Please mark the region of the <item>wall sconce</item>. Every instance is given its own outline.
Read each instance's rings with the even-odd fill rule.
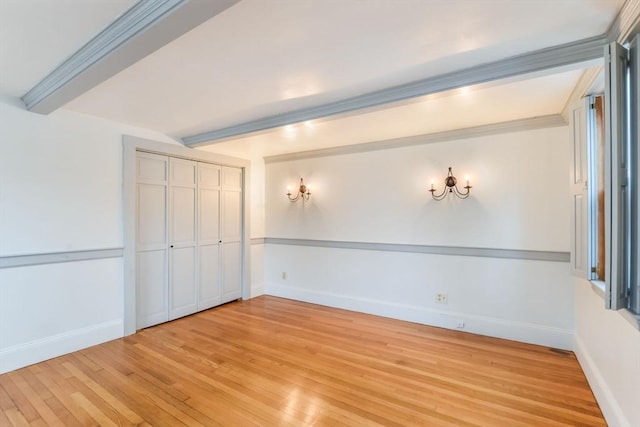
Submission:
[[[449,167],[447,176],[444,181],[445,187],[440,194],[435,194],[436,190],[434,187],[434,182],[435,181],[431,180],[431,187],[429,191],[431,192],[433,199],[439,201],[443,199],[450,193],[455,194],[458,198],[463,199],[467,198],[469,195],[471,187],[469,183],[469,176],[464,177],[466,181],[465,192],[460,191],[457,186],[457,179],[453,176],[451,167]]]
[[[303,202],[305,200],[309,200],[311,194],[310,187],[310,186],[305,185],[303,181],[303,178],[301,178],[300,183],[297,194],[293,197],[292,198],[291,187],[287,187],[287,191],[286,195],[287,195],[290,201],[294,202],[301,198],[302,198]]]

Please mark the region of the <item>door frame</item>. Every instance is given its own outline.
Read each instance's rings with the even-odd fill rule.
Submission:
[[[136,333],[136,267],[136,237],[137,233],[136,214],[136,153],[139,151],[226,166],[241,168],[243,176],[242,189],[243,193],[242,220],[242,267],[241,294],[243,299],[250,299],[250,188],[250,161],[238,158],[185,147],[181,145],[164,143],[132,136],[123,135],[123,233],[124,241],[123,264],[124,278],[124,309],[123,313],[124,337]]]

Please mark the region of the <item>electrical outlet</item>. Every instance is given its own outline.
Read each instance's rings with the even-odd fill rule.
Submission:
[[[447,304],[448,302],[448,298],[446,293],[437,293],[436,296],[436,303],[443,304]]]
[[[459,329],[464,329],[465,327],[465,322],[463,320],[459,320],[458,319],[456,328]]]
[[[282,280],[286,280],[287,278],[287,273],[284,271],[283,271],[281,276],[282,278]]]

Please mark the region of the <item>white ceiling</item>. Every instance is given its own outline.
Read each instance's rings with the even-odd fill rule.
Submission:
[[[624,0],[244,0],[67,104],[64,108],[182,137],[265,117],[318,105],[596,35],[606,32]],[[347,116],[294,125],[213,145],[211,149],[241,156],[268,155],[413,135],[560,112],[580,75],[579,70],[553,72],[442,94]],[[121,0],[0,0],[0,40],[14,40],[13,44],[2,42],[0,93],[21,95],[96,32],[133,2]],[[44,5],[52,19],[48,21],[38,6]]]
[[[233,156],[259,157],[398,138],[472,127],[490,123],[497,123],[558,113],[563,107],[582,71],[578,69],[540,77],[506,83],[463,88],[418,98],[411,102],[346,116],[304,122],[214,144],[202,148],[208,151],[214,151]]]
[[[0,95],[21,97],[45,76],[135,3],[135,0],[0,0]]]

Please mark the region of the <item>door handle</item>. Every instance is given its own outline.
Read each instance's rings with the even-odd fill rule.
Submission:
[[[174,245],[170,245],[170,248],[174,248]]]

